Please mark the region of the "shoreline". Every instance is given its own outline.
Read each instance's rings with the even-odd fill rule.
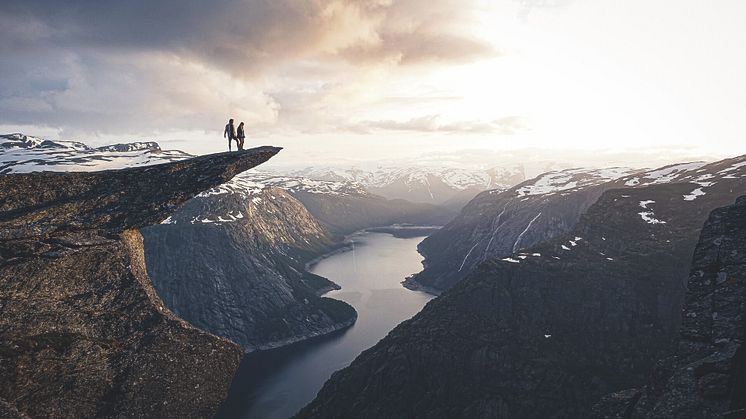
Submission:
[[[412,291],[417,291],[432,295],[436,297],[442,294],[443,290],[440,290],[427,286],[421,284],[414,279],[414,275],[406,278],[401,283],[403,287],[408,289]]]
[[[344,236],[343,240],[336,245],[329,251],[308,261],[304,266],[306,272],[311,273],[312,268],[325,259],[352,250],[354,245],[353,237],[366,233],[377,233],[388,234],[401,239],[420,237],[419,233],[415,236],[407,235],[397,235],[392,231],[406,231],[413,232],[434,231],[442,226],[422,226],[394,224],[394,225],[365,228]],[[307,335],[290,337],[282,340],[261,344],[245,350],[244,355],[274,350],[287,347],[327,336],[336,332],[340,332],[353,326],[359,317],[356,310],[354,317],[346,321],[335,324],[319,330]],[[322,296],[332,291],[341,290],[342,287],[324,276],[332,285],[317,290],[317,295]],[[434,295],[438,295],[423,289],[417,289],[411,288],[405,284],[409,277],[400,283],[403,287],[413,291],[419,291]]]
[[[342,241],[330,251],[310,260],[305,265],[305,270],[309,272],[316,265],[323,260],[332,256],[352,250],[354,242],[351,239],[356,236],[365,233],[375,233],[390,234],[395,237],[405,239],[405,238],[426,237],[443,227],[442,226],[428,225],[392,224],[392,225],[368,227],[363,229],[358,230],[352,233],[345,235]],[[426,235],[421,233],[427,232]]]
[[[335,324],[314,332],[308,335],[300,336],[296,336],[285,339],[279,341],[275,341],[259,345],[251,349],[244,350],[245,355],[289,347],[293,345],[308,342],[318,338],[321,338],[337,332],[342,331],[352,326],[357,321],[358,315],[356,311],[354,317],[346,321]]]

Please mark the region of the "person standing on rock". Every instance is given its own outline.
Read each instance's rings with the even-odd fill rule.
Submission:
[[[243,150],[244,148],[245,133],[244,128],[244,122],[240,122],[240,123],[237,130],[237,140],[238,150]]]
[[[231,146],[233,140],[235,140],[238,146],[239,141],[236,135],[236,130],[234,124],[234,120],[231,118],[228,123],[225,127],[224,134],[224,138],[228,138],[229,151],[232,151]]]

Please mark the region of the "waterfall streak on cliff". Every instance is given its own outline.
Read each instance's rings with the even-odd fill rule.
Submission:
[[[502,217],[506,211],[509,202],[507,202],[501,211],[496,218],[493,224],[493,232],[483,254],[483,260],[485,259],[497,233],[502,226],[501,221]]]
[[[519,244],[523,237],[528,231],[534,222],[540,217],[542,213],[540,212],[536,217],[530,221],[525,230],[519,235],[514,244],[513,249],[514,254],[518,249]]]
[[[468,258],[472,252],[476,247],[479,243],[480,242],[478,242],[474,244],[474,245],[469,251],[462,262],[462,263],[459,269],[459,273],[462,270]]]

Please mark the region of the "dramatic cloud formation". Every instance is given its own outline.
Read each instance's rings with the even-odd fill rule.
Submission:
[[[723,156],[745,151],[746,57],[741,51],[746,40],[746,3],[741,0],[702,1],[586,0],[4,0],[0,3],[0,131],[17,130],[91,142],[144,138],[175,142],[192,152],[216,151],[225,120],[230,116],[246,122],[253,141],[287,146],[280,159],[295,153],[301,160],[315,152],[320,158],[382,155],[475,147],[504,151],[513,146],[548,150],[641,149],[652,146],[673,150],[699,150]]]
[[[329,109],[330,104],[359,93],[359,81],[390,74],[401,66],[459,63],[494,54],[492,47],[458,29],[470,18],[456,0],[220,0],[207,2],[191,0],[77,1],[8,0],[0,3],[0,51],[4,63],[0,70],[0,111],[4,124],[46,125],[66,130],[69,135],[86,132],[105,133],[133,133],[172,129],[201,130],[219,126],[226,115],[240,115],[257,130],[279,130],[324,131],[345,123],[339,108]]]

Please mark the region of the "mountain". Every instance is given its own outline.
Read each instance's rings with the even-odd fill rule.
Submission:
[[[743,345],[746,334],[746,281],[746,197],[740,197],[734,205],[713,211],[703,229],[694,255],[681,316],[682,323],[675,353],[659,363],[646,386],[609,395],[594,407],[594,416],[601,418],[734,418],[746,416],[746,352]]]
[[[164,223],[143,230],[147,268],[157,292],[169,308],[191,324],[240,344],[247,351],[269,348],[332,332],[351,325],[357,316],[348,304],[318,296],[337,285],[305,271],[305,263],[339,246],[344,235],[363,228],[401,223],[428,224],[445,223],[453,214],[431,205],[389,200],[369,193],[361,185],[347,181],[322,181],[249,169],[229,182],[199,195],[182,206]],[[190,158],[188,154],[176,151],[163,151],[156,143],[146,142],[91,148],[81,143],[49,141],[17,134],[0,137],[5,151],[0,157],[0,171],[23,173],[42,170],[61,171],[135,167]]]
[[[354,182],[363,186],[368,192],[390,199],[402,199],[415,202],[445,205],[452,209],[458,210],[469,200],[482,191],[489,189],[507,189],[525,179],[522,167],[470,170],[456,167],[414,166],[394,167],[380,167],[372,170],[311,167],[293,172],[293,174],[311,179]]]
[[[634,172],[625,168],[604,169],[571,169],[546,173],[504,191],[494,190],[483,192],[466,205],[458,216],[439,231],[428,237],[417,248],[424,257],[424,270],[406,281],[406,286],[413,289],[420,289],[437,294],[450,287],[463,278],[478,264],[491,258],[507,256],[520,249],[526,248],[569,231],[574,227],[580,216],[604,191],[616,186],[612,181]]]
[[[721,180],[730,181],[730,172],[719,173],[719,165],[705,166],[704,161],[670,165],[654,170],[635,170],[623,168],[595,169],[571,169],[546,173],[503,192],[495,191],[484,192],[471,201],[454,220],[419,244],[419,251],[425,257],[424,270],[406,281],[406,286],[438,294],[466,276],[470,270],[483,261],[492,258],[508,256],[515,252],[570,231],[590,205],[594,203],[604,191],[619,188],[635,188],[672,183],[689,183],[693,189],[685,199],[694,200],[711,186]]]
[[[249,180],[257,177],[253,174],[244,174],[231,182],[203,193],[187,203],[162,224],[143,230],[148,270],[159,294],[173,311],[194,325],[240,344],[248,351],[269,348],[332,332],[351,325],[357,316],[353,308],[345,303],[317,296],[338,286],[323,278],[305,271],[305,263],[335,247],[339,240],[308,212],[304,206],[283,189]]]
[[[26,173],[42,171],[94,171],[132,167],[139,167],[168,162],[182,160],[193,156],[179,151],[163,151],[156,142],[138,142],[127,144],[122,144],[93,148],[79,142],[46,140],[21,134],[0,135],[0,174],[15,173]]]
[[[335,234],[346,235],[366,228],[388,226],[396,224],[435,225],[443,225],[455,216],[455,212],[443,207],[425,203],[415,203],[401,199],[388,199],[370,192],[362,185],[353,180],[333,180],[315,179],[294,175],[285,175],[272,172],[251,171],[246,174],[245,178],[257,184],[274,186],[285,190],[304,205],[309,212]]]
[[[712,209],[729,204],[746,191],[746,156],[705,165],[676,166],[616,180],[619,187],[603,192],[570,232],[505,257],[488,259],[408,321],[402,323],[374,347],[362,353],[350,366],[334,374],[311,404],[298,413],[299,418],[387,417],[393,418],[589,417],[591,408],[603,395],[643,384],[657,359],[670,352],[676,340],[689,265],[702,226]]]
[[[212,417],[225,396],[242,355],[241,347],[195,328],[172,314],[157,296],[146,273],[140,228],[163,221],[172,210],[197,194],[225,182],[238,173],[264,162],[278,152],[277,148],[265,147],[242,152],[218,154],[154,166],[90,173],[41,173],[0,175],[0,299],[3,308],[0,318],[0,415],[4,417]]]

